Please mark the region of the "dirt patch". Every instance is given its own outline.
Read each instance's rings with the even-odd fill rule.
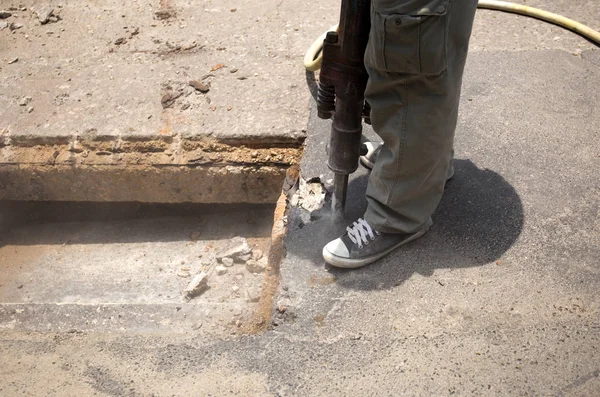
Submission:
[[[278,200],[274,213],[274,220],[271,237],[270,246],[268,257],[268,268],[264,278],[261,296],[258,307],[253,316],[248,323],[244,325],[243,331],[250,334],[259,333],[265,331],[269,324],[273,310],[274,302],[274,298],[277,292],[280,281],[280,266],[285,254],[284,238],[287,232],[286,216],[287,208],[287,195],[281,194]]]

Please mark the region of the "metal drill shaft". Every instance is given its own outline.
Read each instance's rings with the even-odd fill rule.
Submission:
[[[343,220],[344,216],[344,212],[346,203],[346,199],[349,174],[344,174],[334,173],[334,182],[332,198],[332,213],[334,220]]]

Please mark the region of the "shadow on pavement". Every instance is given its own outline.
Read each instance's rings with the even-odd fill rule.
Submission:
[[[468,160],[455,160],[455,177],[448,182],[444,196],[434,215],[434,225],[428,234],[416,241],[400,248],[381,260],[367,267],[350,271],[332,268],[330,272],[336,276],[338,285],[348,288],[362,290],[388,288],[399,285],[415,273],[431,276],[435,269],[481,266],[497,260],[514,244],[521,233],[524,221],[522,203],[515,189],[498,174],[490,170],[481,170]],[[291,254],[311,260],[315,266],[322,266],[321,250],[323,245],[343,232],[346,225],[334,225],[326,215],[322,218],[290,232],[289,238],[295,244],[289,244],[288,249]],[[366,207],[364,196],[368,177],[364,175],[350,182],[347,219],[352,220],[362,215]],[[353,194],[358,198],[353,200]]]

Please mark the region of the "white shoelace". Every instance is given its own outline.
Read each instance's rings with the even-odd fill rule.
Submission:
[[[368,245],[370,240],[371,241],[375,239],[375,234],[379,235],[380,233],[372,228],[364,219],[360,218],[350,226],[348,226],[346,230],[349,237],[352,242],[358,245],[358,248],[362,248],[364,245]]]

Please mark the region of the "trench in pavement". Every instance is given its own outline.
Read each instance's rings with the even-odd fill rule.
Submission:
[[[123,331],[161,331],[231,333],[249,331],[255,327],[260,295],[270,278],[265,273],[252,273],[241,263],[228,268],[225,274],[219,275],[213,270],[218,265],[215,254],[235,236],[245,237],[255,252],[268,256],[270,247],[275,205],[241,205],[50,202],[6,202],[0,202],[0,223],[4,229],[0,234],[0,328],[24,329],[38,331],[62,331],[69,330],[118,332]],[[183,299],[182,292],[194,275],[202,271],[209,273],[209,290],[190,300]]]

